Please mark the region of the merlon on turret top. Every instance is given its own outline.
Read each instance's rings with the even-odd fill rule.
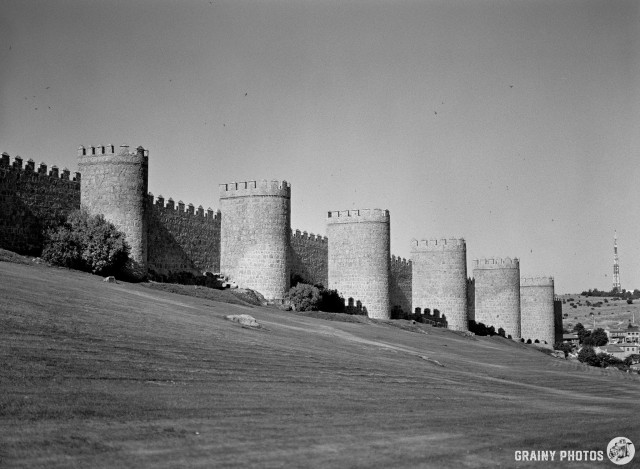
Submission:
[[[219,185],[219,195],[221,199],[227,198],[242,197],[271,196],[291,198],[291,186],[287,181],[267,180],[262,180],[253,180],[242,182],[233,182]]]
[[[474,269],[498,269],[515,268],[519,268],[519,259],[506,257],[507,258],[492,258],[474,259]]]
[[[451,238],[449,239],[430,239],[428,240],[424,239],[419,241],[415,239],[411,239],[411,250],[415,252],[418,251],[431,251],[454,250],[466,249],[466,244],[464,238]]]
[[[372,221],[389,222],[389,210],[377,209],[358,209],[338,211],[328,211],[327,223],[331,224],[338,223],[351,223],[363,221]]]

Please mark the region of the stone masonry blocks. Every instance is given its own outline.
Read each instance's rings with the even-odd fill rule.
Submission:
[[[256,290],[270,300],[282,301],[289,288],[289,250],[291,233],[290,210],[291,187],[287,182],[261,180],[220,185],[220,203],[221,217],[220,240],[220,270],[241,287]]]
[[[554,308],[554,279],[551,277],[539,277],[537,278],[521,278],[520,283],[521,309],[521,337],[526,340],[530,338],[533,343],[537,338],[542,345],[553,346],[555,339]]]
[[[388,210],[371,209],[328,212],[327,225],[327,235],[329,239],[328,266],[329,288],[335,289],[347,299],[353,298],[354,302],[360,302],[370,318],[390,319],[389,279],[390,275],[390,220]]]
[[[80,173],[76,173],[71,179],[66,168],[59,173],[57,166],[53,166],[48,173],[46,163],[41,163],[37,168],[34,161],[30,159],[22,166],[23,159],[17,155],[12,165],[8,153],[3,153],[0,157],[0,247],[23,254],[38,256],[42,254],[46,230],[58,226],[71,211],[80,208]]]
[[[81,206],[93,214],[101,214],[125,234],[125,238],[130,247],[130,255],[133,262],[133,271],[143,276],[147,273],[147,226],[148,222],[147,205],[148,181],[148,152],[139,146],[134,152],[129,152],[129,147],[123,144],[116,155],[113,145],[109,146],[89,147],[88,151],[82,146],[78,152],[78,166],[81,173]]]
[[[475,281],[475,320],[489,326],[493,326],[497,329],[502,327],[507,335],[511,335],[514,339],[521,337],[520,283],[519,262],[517,258],[512,259],[508,258],[503,258],[474,260],[473,274]]]
[[[466,244],[464,239],[442,239],[438,240],[412,240],[411,247],[411,253],[413,269],[412,292],[412,306],[414,310],[419,307],[423,311],[428,308],[432,311],[439,310],[441,315],[445,315],[449,329],[464,331],[468,330]]]
[[[390,279],[389,277],[390,289],[389,293],[390,299],[391,311],[396,310],[400,310],[406,313],[411,313],[412,289],[412,271],[413,269],[411,260],[409,260],[392,255],[390,262]]]
[[[291,243],[289,260],[290,264],[290,271],[291,275],[296,275],[303,279],[306,283],[314,284],[320,284],[326,287],[328,284],[328,238],[304,231],[296,230],[291,233]]]

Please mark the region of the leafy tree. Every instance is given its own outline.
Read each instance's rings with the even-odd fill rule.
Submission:
[[[500,336],[505,337],[506,337],[506,332],[501,326],[498,330],[497,334]]]
[[[624,361],[627,366],[629,366],[636,363],[640,363],[640,354],[634,354],[627,356]]]
[[[583,363],[596,367],[600,367],[600,360],[597,356],[592,346],[583,346],[578,355],[578,360]]]
[[[79,270],[87,270],[82,258],[82,254],[84,249],[82,240],[80,234],[69,225],[64,224],[57,228],[49,230],[46,235],[46,239],[42,254],[42,258],[46,261],[54,265]]]
[[[591,333],[589,330],[584,329],[578,332],[579,343],[581,343],[582,344],[586,339],[590,337]]]
[[[573,348],[571,344],[562,342],[556,342],[554,345],[554,349],[557,350],[564,352],[565,356],[565,358],[567,358],[569,353],[573,350]]]
[[[291,288],[296,286],[297,284],[302,283],[307,283],[303,278],[303,277],[298,274],[291,274],[290,277],[290,286]]]
[[[585,329],[585,327],[580,323],[578,323],[573,327],[573,331],[576,332],[580,332],[580,331]]]
[[[129,250],[124,238],[124,234],[118,231],[113,224],[106,221],[102,215],[91,216],[84,210],[77,210],[70,213],[63,224],[47,232],[47,240],[43,249],[42,258],[51,264],[90,272],[101,275],[112,275],[121,273],[129,259]]]
[[[298,311],[312,311],[321,310],[327,312],[344,312],[345,308],[345,302],[343,297],[336,290],[326,289],[321,285],[311,285],[303,283],[298,283],[288,291],[287,299],[291,302],[294,309]]]
[[[624,361],[607,353],[602,352],[596,355],[600,362],[600,367],[605,368],[611,367],[615,367],[621,369],[626,368]]]
[[[321,297],[320,302],[319,309],[326,312],[336,312],[340,313],[345,311],[345,302],[344,298],[339,294],[337,290],[333,289],[329,289],[319,288]]]
[[[597,328],[591,333],[590,337],[591,341],[594,346],[603,346],[607,344],[608,342],[608,337],[605,331],[601,328]]]
[[[321,295],[319,289],[312,285],[302,283],[298,283],[288,291],[287,297],[294,309],[298,311],[317,311],[321,301]]]

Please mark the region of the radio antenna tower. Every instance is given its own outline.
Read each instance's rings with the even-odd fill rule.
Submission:
[[[617,246],[617,233],[614,229],[614,253],[613,276],[613,289],[621,293],[621,287],[619,273],[619,262]]]

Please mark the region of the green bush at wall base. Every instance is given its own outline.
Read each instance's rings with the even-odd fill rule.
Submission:
[[[116,229],[114,225],[106,221],[102,215],[91,216],[85,210],[76,210],[69,213],[65,222],[57,228],[48,231],[42,255],[43,259],[51,264],[89,272],[100,275],[116,275],[122,272],[129,259],[129,249],[124,239],[124,235]]]
[[[315,311],[319,310],[327,312],[345,312],[344,298],[335,290],[325,289],[320,286],[316,286],[303,283],[298,283],[288,291],[287,298],[296,311]]]

